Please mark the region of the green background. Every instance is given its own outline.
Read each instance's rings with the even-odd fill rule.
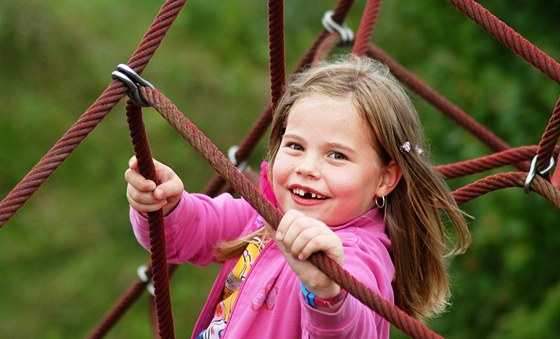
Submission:
[[[148,262],[148,254],[136,243],[129,225],[123,173],[132,151],[122,103],[115,108],[9,222],[0,231],[0,338],[72,338],[85,336],[136,278],[136,268]],[[106,88],[118,63],[127,62],[163,2],[143,0],[98,1],[39,0],[2,0],[0,4],[0,195],[3,199],[25,175]],[[471,222],[474,243],[468,252],[451,263],[453,299],[449,312],[429,322],[428,326],[448,338],[552,338],[560,335],[559,231],[558,211],[537,193],[525,194],[522,189],[508,189],[486,195],[462,206],[475,220]],[[372,40],[397,60],[512,146],[533,145],[539,142],[558,97],[558,85],[504,47],[445,1],[439,0],[409,1],[384,1]],[[269,88],[266,1],[189,1],[143,75],[176,104],[224,153],[242,139],[269,100]],[[501,1],[479,2],[556,60],[560,57],[560,40],[557,30],[560,5],[545,1]],[[154,157],[171,165],[183,179],[189,191],[202,191],[214,173],[189,145],[153,110],[145,110],[145,119]],[[441,164],[469,159],[491,153],[489,149],[414,95],[436,164]],[[188,337],[218,268],[180,267],[171,282],[176,337]],[[287,72],[291,72],[320,30],[321,17],[335,2],[312,0],[285,2]],[[109,333],[108,338],[147,338],[152,337],[145,295]],[[357,0],[346,23],[356,31],[365,2]],[[262,141],[248,163],[256,169],[266,151]],[[449,181],[454,189],[490,173]],[[399,330],[392,330],[392,337],[403,337]]]

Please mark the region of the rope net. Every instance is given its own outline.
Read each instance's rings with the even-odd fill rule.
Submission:
[[[514,172],[503,172],[486,176],[454,191],[454,197],[461,205],[495,190],[516,187],[539,194],[560,210],[560,172],[557,167],[551,174],[552,163],[558,156],[558,141],[560,137],[560,101],[556,103],[538,145],[530,145],[513,148],[441,95],[371,42],[371,37],[379,12],[381,1],[369,0],[366,4],[352,47],[352,53],[373,57],[388,65],[394,75],[410,89],[490,148],[496,153],[469,160],[437,166],[437,170],[450,180],[511,165],[518,169]],[[147,87],[140,87],[142,98],[162,116],[183,138],[189,142],[214,169],[216,173],[203,192],[212,196],[232,189],[248,200],[274,228],[282,216],[261,195],[252,184],[220,151],[213,143],[201,133],[170,100],[157,90]],[[0,227],[4,226],[71,154],[125,95],[129,90],[123,82],[115,79],[86,111],[0,203]],[[148,284],[153,282],[155,293],[153,306],[157,337],[174,338],[174,330],[168,279],[178,267],[166,263],[162,211],[149,214],[151,228],[150,232],[151,260],[146,279],[136,280],[90,333],[89,338],[102,338],[142,294]],[[246,161],[271,122],[273,108],[281,96],[286,78],[284,48],[284,2],[269,0],[268,5],[269,57],[270,65],[270,103],[264,109],[250,131],[240,143],[235,155],[238,162]],[[479,4],[470,0],[453,1],[449,3],[479,25],[496,39],[555,82],[560,81],[560,65]],[[350,293],[412,338],[433,338],[440,336],[393,305],[383,300],[320,252],[310,259],[314,264]],[[145,69],[184,5],[185,1],[168,0],[163,5],[127,64],[137,74]],[[132,142],[143,176],[155,178],[150,150],[139,106],[129,100],[126,107]],[[340,42],[343,33],[325,28],[318,35],[293,72],[297,72],[323,58]],[[339,0],[332,12],[332,21],[342,25],[353,4],[352,0]]]

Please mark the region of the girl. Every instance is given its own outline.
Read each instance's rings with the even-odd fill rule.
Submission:
[[[450,295],[444,259],[449,255],[465,251],[470,241],[470,235],[462,214],[441,177],[434,171],[421,147],[421,127],[411,100],[384,65],[365,57],[348,56],[310,69],[293,77],[276,109],[271,131],[267,161],[262,164],[260,186],[268,199],[285,213],[276,231],[272,230],[246,201],[224,194],[215,198],[184,192],[182,181],[168,166],[155,162],[160,186],[138,174],[136,159],[132,159],[125,174],[133,228],[138,241],[147,248],[149,241],[148,224],[144,214],[162,208],[165,216],[168,261],[174,263],[189,262],[198,266],[216,262],[223,265],[193,332],[193,338],[389,338],[389,323],[346,292],[306,260],[313,252],[322,251],[386,300],[392,302],[414,317],[422,319],[443,311]],[[447,235],[446,228],[453,228],[452,238]]]

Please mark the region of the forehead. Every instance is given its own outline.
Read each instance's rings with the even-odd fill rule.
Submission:
[[[327,139],[346,139],[347,142],[352,141],[364,144],[372,144],[372,134],[367,124],[357,111],[353,103],[350,95],[343,97],[331,97],[324,95],[311,95],[300,98],[295,102],[290,111],[286,121],[286,129],[298,133],[305,135],[318,134]],[[343,140],[335,140],[335,142],[339,142]]]

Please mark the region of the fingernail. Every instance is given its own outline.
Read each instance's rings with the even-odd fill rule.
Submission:
[[[162,190],[158,188],[157,187],[154,191],[154,196],[158,199],[162,199],[164,198],[164,194],[163,190]]]
[[[276,234],[276,238],[277,240],[281,240],[283,239],[283,235],[282,233],[277,231]]]

